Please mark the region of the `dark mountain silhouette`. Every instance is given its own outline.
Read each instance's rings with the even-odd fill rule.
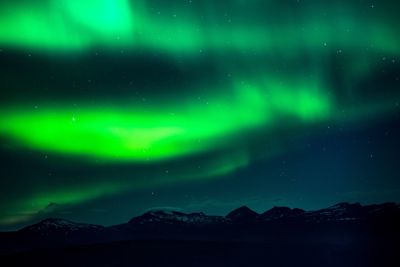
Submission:
[[[226,217],[228,219],[234,222],[238,222],[242,223],[256,221],[258,218],[259,216],[260,215],[249,208],[245,206],[243,206],[230,212]]]
[[[171,211],[157,210],[155,211],[151,211],[144,214],[138,217],[133,218],[127,223],[132,224],[144,224],[148,223],[155,224],[159,223],[164,224],[203,224],[220,223],[225,222],[223,218],[219,216],[208,216],[201,212],[197,213],[193,213],[187,214],[181,212],[175,211]]]
[[[281,219],[285,219],[290,218],[297,217],[303,214],[305,211],[301,209],[296,208],[292,209],[288,207],[273,207],[273,208],[261,214],[260,217],[261,220],[270,221]]]
[[[275,207],[263,213],[259,214],[246,207],[241,207],[224,216],[210,216],[203,213],[185,213],[177,211],[155,210],[147,212],[140,216],[132,218],[129,222],[107,227],[89,224],[77,223],[62,219],[47,219],[14,232],[0,233],[0,261],[16,263],[16,266],[25,266],[40,261],[42,266],[53,266],[51,260],[56,260],[60,257],[67,261],[72,260],[68,266],[114,266],[113,261],[118,266],[130,266],[133,255],[139,266],[245,266],[286,265],[337,266],[385,266],[384,262],[396,254],[397,245],[400,241],[400,205],[393,203],[363,206],[358,203],[340,203],[330,207],[314,211],[305,211],[301,209],[284,207]],[[189,264],[194,258],[199,264]],[[291,254],[297,257],[286,257]]]

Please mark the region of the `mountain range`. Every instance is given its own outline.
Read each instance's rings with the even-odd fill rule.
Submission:
[[[379,244],[385,244],[389,250],[397,246],[393,245],[400,241],[400,205],[395,203],[387,203],[363,206],[358,203],[340,203],[330,207],[313,211],[307,211],[297,208],[275,207],[260,214],[245,206],[236,209],[224,216],[210,216],[201,212],[195,213],[186,213],[168,210],[152,210],[121,224],[107,227],[93,224],[78,223],[63,219],[49,218],[16,231],[0,233],[0,259],[15,259],[16,255],[32,255],[33,251],[40,251],[48,256],[48,250],[65,251],[73,248],[86,247],[95,250],[97,255],[99,247],[106,247],[115,253],[120,253],[121,245],[125,250],[124,242],[128,242],[128,246],[137,246],[140,242],[142,250],[145,246],[158,247],[163,253],[177,245],[182,250],[183,243],[187,245],[184,250],[192,245],[201,250],[224,244],[223,248],[230,248],[243,245],[246,252],[249,247],[255,246],[251,251],[258,251],[261,247],[268,246],[269,250],[278,243],[293,252],[292,245],[299,244],[303,247],[316,246],[316,251],[324,247],[335,250],[363,248],[362,253]],[[151,252],[146,249],[143,255]],[[279,255],[279,251],[273,255]],[[190,250],[188,255],[194,251]]]

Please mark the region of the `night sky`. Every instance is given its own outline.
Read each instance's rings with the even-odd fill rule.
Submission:
[[[0,230],[11,230],[47,217],[59,217],[77,221],[109,225],[123,222],[150,209],[162,208],[222,215],[245,204],[259,213],[276,205],[315,209],[346,201],[366,204],[400,200],[400,15],[400,3],[396,0],[333,0],[329,1],[307,0],[1,0],[0,7],[0,154],[1,159],[0,192]]]

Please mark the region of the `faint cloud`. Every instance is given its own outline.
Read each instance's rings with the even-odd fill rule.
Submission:
[[[161,206],[159,207],[152,207],[144,211],[145,213],[147,212],[154,211],[158,211],[162,210],[167,211],[182,211],[182,208],[178,207],[166,206]]]
[[[51,214],[72,214],[72,211],[68,210],[70,209],[70,205],[64,204],[60,204],[53,202],[51,202],[44,208],[38,212],[37,213],[38,216],[48,216]]]

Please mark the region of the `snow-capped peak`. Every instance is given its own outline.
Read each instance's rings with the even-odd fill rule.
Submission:
[[[288,207],[274,207],[260,215],[261,219],[269,221],[272,220],[288,218],[292,218],[293,217],[298,216],[304,213],[305,211],[301,209],[296,208],[292,209]]]
[[[103,228],[103,226],[89,224],[81,223],[76,223],[68,220],[57,218],[50,218],[42,221],[33,225],[29,226],[25,228],[21,229],[21,231],[36,232],[62,231],[69,231],[90,230],[98,230]]]
[[[141,216],[131,219],[129,223],[137,223],[141,224],[150,223],[161,223],[165,224],[174,223],[202,224],[212,223],[219,222],[223,219],[223,217],[217,216],[208,216],[201,212],[195,213],[189,213],[189,214],[177,211],[167,210],[154,210],[147,212]]]
[[[322,221],[340,221],[347,220],[345,221],[354,220],[359,220],[362,216],[364,212],[363,207],[358,203],[353,204],[344,202],[329,207],[324,209],[309,212],[305,213],[308,221],[313,221],[317,222]]]

